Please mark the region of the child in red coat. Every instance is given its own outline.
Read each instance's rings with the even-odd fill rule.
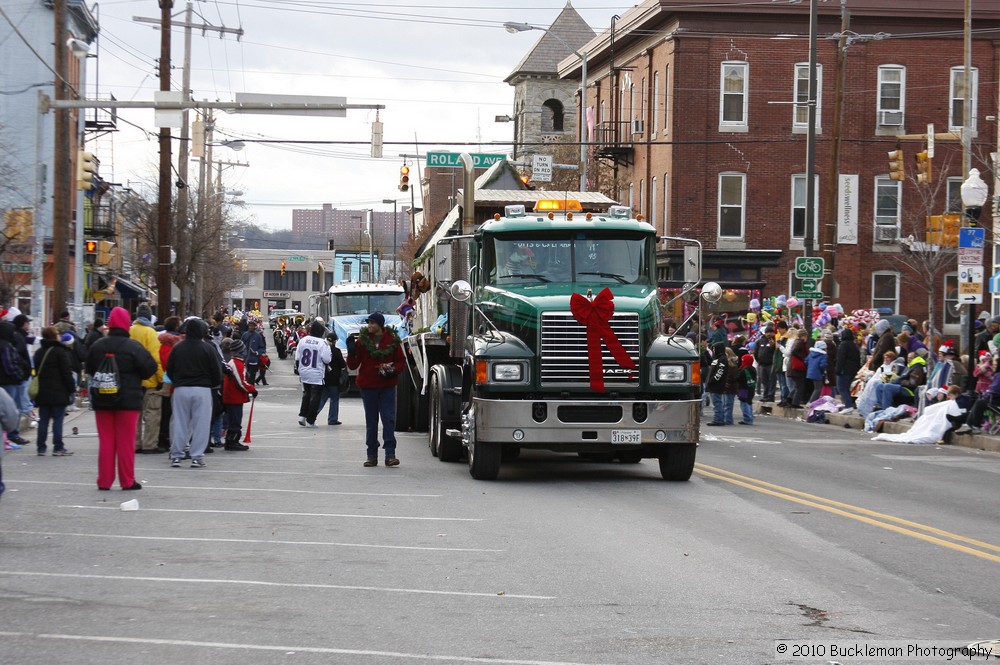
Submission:
[[[242,427],[243,405],[258,394],[253,385],[247,382],[245,375],[245,355],[246,351],[244,343],[240,339],[225,338],[220,345],[224,361],[222,400],[225,409],[227,434],[224,448],[228,451],[246,451],[250,447],[240,442]]]

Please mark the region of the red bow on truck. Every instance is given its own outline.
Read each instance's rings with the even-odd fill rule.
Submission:
[[[572,294],[570,302],[571,311],[575,319],[586,328],[590,382],[591,388],[596,392],[604,392],[602,343],[606,344],[611,354],[621,367],[634,370],[636,366],[618,339],[609,323],[614,312],[613,293],[606,286],[592,301],[579,293]]]

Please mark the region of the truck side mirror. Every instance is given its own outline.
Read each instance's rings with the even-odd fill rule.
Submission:
[[[466,302],[471,298],[472,292],[471,284],[467,281],[463,280],[457,280],[451,285],[450,290],[451,297],[457,301],[462,302]]]

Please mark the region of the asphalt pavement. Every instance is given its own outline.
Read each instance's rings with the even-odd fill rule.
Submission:
[[[776,640],[966,640],[997,637],[1000,601],[992,588],[1000,562],[999,487],[1000,454],[950,447],[875,443],[858,431],[761,416],[753,427],[705,428],[695,475],[688,483],[664,483],[655,462],[601,464],[563,455],[527,451],[493,482],[473,481],[464,463],[442,463],[429,454],[426,434],[399,433],[398,468],[364,468],[363,411],[356,396],[341,400],[340,426],[298,427],[299,387],[288,362],[277,361],[254,409],[249,451],[209,454],[206,468],[171,468],[165,455],[137,456],[138,492],[99,492],[95,486],[97,441],[93,413],[83,409],[68,415],[66,444],[73,457],[37,457],[30,448],[6,454],[3,463],[8,490],[0,503],[0,603],[5,621],[0,632],[0,663],[344,664],[437,662],[541,665],[774,663]],[[139,510],[122,512],[120,503],[135,499]]]

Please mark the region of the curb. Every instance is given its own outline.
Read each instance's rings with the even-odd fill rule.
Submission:
[[[982,434],[958,434],[951,436],[951,441],[946,444],[991,452],[1000,453],[1000,437]],[[790,419],[800,418],[805,421],[806,410],[787,407],[780,407],[772,402],[754,402],[754,409],[755,413]],[[863,433],[865,419],[861,416],[850,414],[827,413],[828,424],[833,426],[857,430]],[[908,431],[914,422],[911,418],[902,420],[885,422],[882,427],[882,432],[889,433],[902,433]]]

